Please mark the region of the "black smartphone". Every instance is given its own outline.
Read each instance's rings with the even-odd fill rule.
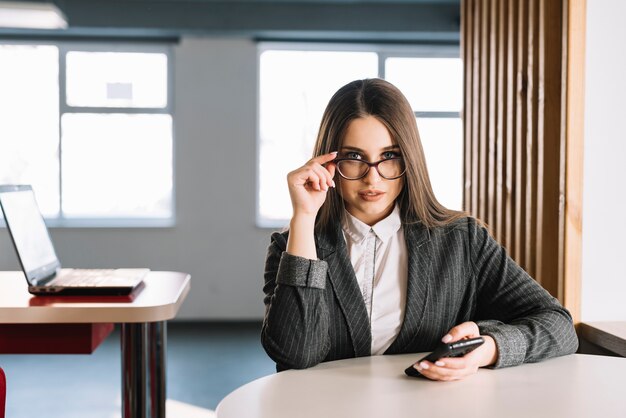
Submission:
[[[418,363],[424,360],[434,363],[435,362],[442,358],[451,357],[460,357],[470,352],[484,343],[484,339],[481,336],[476,338],[466,339],[451,343],[440,343],[433,352],[432,352],[415,363]],[[414,377],[422,376],[413,366],[414,363],[405,369],[405,374]]]

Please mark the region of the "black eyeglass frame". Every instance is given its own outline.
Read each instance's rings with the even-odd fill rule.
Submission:
[[[369,162],[364,160],[353,158],[346,158],[336,159],[331,162],[337,165],[337,171],[341,177],[347,180],[358,180],[364,178],[369,172],[373,166],[381,177],[387,180],[394,180],[399,178],[403,176],[406,172],[406,165],[404,165],[402,172],[400,175],[392,177],[388,177],[382,174],[379,169],[378,166],[380,163],[392,160],[398,160],[402,161],[404,159],[401,157],[393,157],[391,158],[383,159],[376,162]],[[364,173],[364,174],[358,177],[347,177],[343,174],[339,168],[339,163],[343,161],[353,161],[365,164],[369,167]]]

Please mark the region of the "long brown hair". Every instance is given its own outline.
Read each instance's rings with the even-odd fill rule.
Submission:
[[[331,98],[323,115],[313,154],[313,157],[340,150],[349,124],[354,119],[372,116],[386,126],[394,142],[398,144],[406,166],[405,183],[398,198],[402,224],[420,223],[429,228],[446,225],[457,219],[467,217],[466,213],[448,209],[439,203],[433,192],[427,169],[423,150],[414,114],[408,101],[394,85],[382,79],[365,79],[351,82],[339,89]],[[343,201],[336,188],[331,188],[317,216],[316,230],[330,230],[332,224],[343,215],[344,206]],[[335,178],[342,182],[340,175]]]

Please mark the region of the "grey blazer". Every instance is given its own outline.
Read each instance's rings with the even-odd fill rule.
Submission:
[[[394,354],[431,351],[450,328],[467,320],[478,323],[481,334],[493,336],[500,354],[495,367],[511,366],[575,352],[578,342],[569,312],[508,256],[505,251],[475,219],[467,218],[445,227],[428,229],[419,224],[403,225],[408,254],[408,278],[405,316],[398,336],[384,354]],[[334,234],[316,234],[316,244],[319,260],[310,260],[285,253],[288,232],[273,234],[266,259],[264,292],[265,314],[261,336],[264,349],[276,363],[278,370],[312,367],[320,362],[371,355],[371,328],[339,223]]]

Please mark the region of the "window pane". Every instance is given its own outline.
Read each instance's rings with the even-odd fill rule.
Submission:
[[[385,78],[399,88],[409,100],[414,111],[444,111],[459,112],[462,108],[462,61],[458,58],[388,58],[385,63]]]
[[[167,55],[159,53],[83,52],[73,51],[67,53],[67,104],[71,106],[164,108],[167,104]]]
[[[172,216],[172,119],[170,115],[80,114],[65,114],[62,118],[63,210],[65,216],[77,218],[83,217],[122,218],[166,218]]]
[[[356,79],[377,77],[378,54],[365,52],[319,51],[281,51],[273,50],[262,53],[260,60],[260,139],[259,172],[259,216],[265,220],[283,220],[291,218],[291,205],[286,184],[286,176],[288,172],[303,164],[310,158],[322,114],[330,98],[341,86]]]
[[[434,192],[440,203],[451,209],[462,210],[463,182],[463,155],[462,132],[462,123],[460,118],[418,118],[417,122],[421,140],[426,158],[429,173]]]
[[[59,125],[58,48],[53,46],[19,45],[0,45],[0,184],[31,184],[35,190],[41,212],[47,217],[57,216],[59,211],[59,173],[58,150]]]

